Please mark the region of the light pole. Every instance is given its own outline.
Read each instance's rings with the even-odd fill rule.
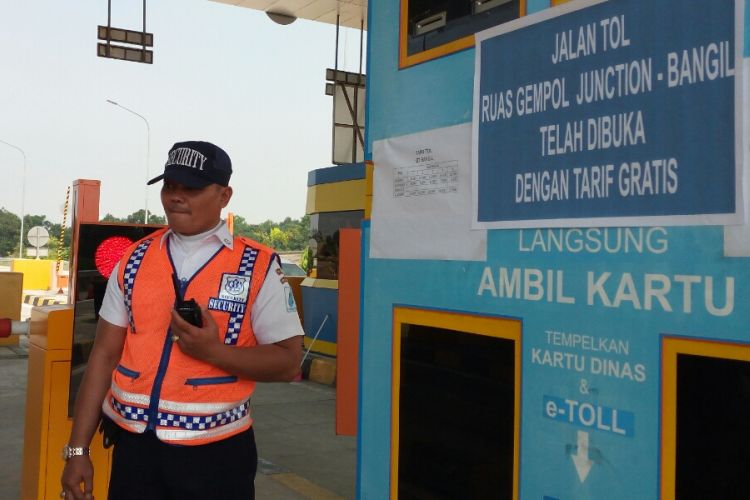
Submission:
[[[22,184],[21,207],[21,216],[20,214],[21,225],[19,241],[19,258],[22,258],[23,253],[24,223],[24,216],[25,188],[26,180],[25,176],[26,172],[26,156],[24,151],[19,147],[4,141],[0,139],[0,142],[19,151],[23,157],[23,169]]]
[[[143,120],[146,125],[147,129],[147,144],[146,167],[146,183],[149,179],[149,168],[150,146],[150,128],[149,123],[145,117],[138,113],[114,101],[107,99],[107,102],[133,114],[137,116]],[[148,190],[146,187],[144,223],[148,225]]]

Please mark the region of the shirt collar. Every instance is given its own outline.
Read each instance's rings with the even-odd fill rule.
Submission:
[[[211,238],[215,238],[223,245],[232,250],[233,248],[233,238],[227,227],[226,221],[221,221],[218,228],[213,228],[201,234],[206,235],[202,240]],[[160,240],[160,249],[166,241],[171,235],[176,234],[170,227],[163,235]]]

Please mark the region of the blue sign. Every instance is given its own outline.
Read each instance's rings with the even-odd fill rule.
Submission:
[[[741,221],[742,206],[741,189],[741,100],[742,1],[682,2],[677,10],[671,1],[608,0],[569,4],[477,34],[474,110],[474,226],[486,228],[516,227],[687,224],[727,224]]]

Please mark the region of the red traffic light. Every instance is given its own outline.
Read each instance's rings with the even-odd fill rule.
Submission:
[[[102,241],[96,249],[94,257],[95,265],[98,272],[108,280],[114,267],[124,254],[126,249],[132,245],[133,241],[126,237],[122,236],[112,236]]]

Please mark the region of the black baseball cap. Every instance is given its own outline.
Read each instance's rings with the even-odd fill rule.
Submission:
[[[231,161],[227,153],[221,148],[211,143],[202,141],[187,141],[175,143],[170,149],[163,173],[147,182],[150,185],[163,179],[192,188],[202,188],[210,184],[218,184],[222,186],[228,186],[232,171]]]

